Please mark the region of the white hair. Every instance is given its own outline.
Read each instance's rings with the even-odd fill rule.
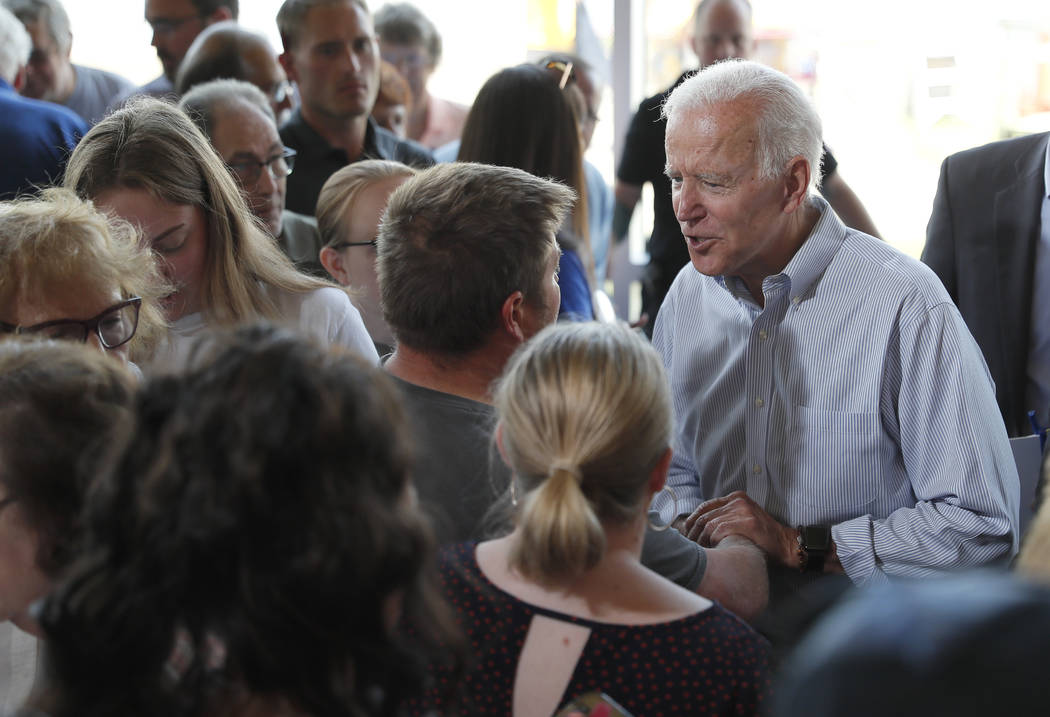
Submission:
[[[32,50],[32,41],[22,22],[6,8],[0,6],[0,77],[9,84],[13,83],[20,69],[26,65]]]
[[[728,60],[708,66],[683,82],[669,95],[662,108],[662,116],[668,120],[689,111],[740,100],[754,100],[758,109],[755,121],[758,137],[756,156],[760,177],[772,180],[782,175],[792,158],[800,156],[808,161],[810,168],[809,192],[819,185],[821,156],[823,151],[821,121],[810,101],[790,78],[778,71],[756,62],[741,60]]]

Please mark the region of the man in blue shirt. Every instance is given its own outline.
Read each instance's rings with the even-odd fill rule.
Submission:
[[[25,85],[26,67],[32,48],[31,39],[21,22],[7,9],[0,7],[0,145],[3,149],[3,160],[0,164],[0,200],[10,199],[21,193],[58,182],[68,155],[87,129],[85,122],[74,112],[58,105],[21,97],[17,92]]]
[[[671,383],[678,430],[669,480],[679,499],[658,504],[666,519],[676,518],[686,534],[710,546],[733,534],[747,537],[767,552],[774,600],[801,573],[844,573],[856,584],[880,582],[891,576],[923,576],[1010,558],[1018,545],[1018,477],[986,367],[977,346],[939,280],[928,268],[868,235],[846,227],[815,190],[821,147],[821,123],[809,101],[789,78],[757,63],[727,60],[684,81],[668,98],[666,151],[673,206],[692,261],[676,277],[655,325],[654,344],[663,356]]]

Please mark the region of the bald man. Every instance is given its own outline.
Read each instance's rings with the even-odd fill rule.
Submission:
[[[293,94],[285,73],[277,59],[277,54],[264,35],[245,29],[234,21],[224,21],[210,26],[198,35],[188,50],[179,69],[175,85],[178,95],[185,95],[192,87],[217,79],[236,79],[251,83],[260,89],[268,99],[277,121],[278,126],[287,120],[293,107]]]

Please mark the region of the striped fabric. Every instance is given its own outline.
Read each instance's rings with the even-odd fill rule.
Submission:
[[[13,714],[22,704],[28,696],[33,686],[38,664],[38,640],[33,636],[18,629],[9,621],[0,623],[0,714]]]
[[[1017,549],[1019,482],[989,374],[977,346],[937,277],[927,267],[877,240],[845,227],[822,199],[814,198],[822,213],[810,236],[782,273],[764,280],[765,308],[758,307],[738,279],[702,276],[689,264],[679,273],[658,315],[654,337],[671,381],[677,432],[669,483],[678,495],[677,513],[687,513],[703,500],[743,490],[785,525],[830,524],[844,570],[856,584],[882,580],[887,575],[917,576],[1009,558]],[[653,505],[667,521],[676,510],[663,492]]]

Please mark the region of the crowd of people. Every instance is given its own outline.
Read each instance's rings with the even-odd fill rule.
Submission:
[[[691,21],[699,67],[638,107],[612,190],[585,157],[603,90],[600,70],[562,51],[493,73],[469,108],[433,96],[426,86],[443,53],[439,29],[410,3],[385,4],[373,15],[363,0],[284,0],[275,18],[282,50],[238,22],[238,0],[144,0],[163,74],[144,86],[69,61],[73,30],[59,0],[0,0],[0,713],[25,717],[170,716],[837,714],[1017,713],[1040,709],[1046,699],[1040,652],[1050,633],[1050,507],[1021,524],[1022,485],[1010,444],[1050,424],[1050,189],[1050,132],[986,146],[945,159],[921,263],[885,244],[822,140],[821,120],[806,95],[784,74],[752,61],[751,9],[746,0],[701,0]],[[600,286],[644,184],[653,183],[654,221],[641,322],[634,327],[607,314]]]

